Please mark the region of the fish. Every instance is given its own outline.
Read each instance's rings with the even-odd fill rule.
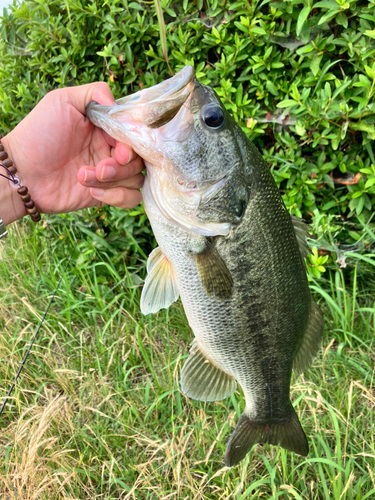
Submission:
[[[168,307],[180,297],[188,322],[195,336],[181,372],[181,389],[189,398],[208,402],[226,399],[240,386],[245,397],[245,407],[227,444],[224,461],[228,468],[237,465],[257,443],[277,445],[303,456],[308,454],[308,442],[290,398],[290,387],[292,372],[300,373],[309,367],[320,346],[324,325],[323,316],[309,289],[304,258],[310,250],[307,244],[308,226],[288,212],[268,167],[260,153],[226,109],[213,89],[200,83],[196,78],[193,67],[186,66],[168,80],[120,99],[112,106],[105,106],[92,101],[86,108],[87,118],[115,139],[130,146],[145,160],[146,172],[142,194],[145,211],[150,221],[158,246],[148,257],[146,278],[141,297],[142,314],[151,314]]]

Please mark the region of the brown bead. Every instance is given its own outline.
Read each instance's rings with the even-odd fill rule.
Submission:
[[[40,213],[38,213],[34,215],[31,215],[31,218],[33,222],[39,222],[41,220],[41,216]]]
[[[17,190],[17,191],[19,195],[23,196],[27,194],[28,192],[28,188],[25,186],[22,187]]]
[[[35,207],[28,209],[30,208],[26,208],[27,211],[29,215],[37,215],[35,214],[39,213],[36,207],[34,206]]]
[[[2,144],[0,144],[0,150],[1,152],[4,151],[4,148]]]
[[[13,162],[12,160],[8,158],[9,159],[7,159],[3,161],[3,165],[8,168],[12,166],[13,166]]]
[[[4,151],[3,151],[1,152],[0,153],[0,161],[6,160],[8,158],[8,154]]]
[[[17,172],[17,171],[16,167],[12,166],[10,166],[9,168],[8,166],[8,171],[9,171],[11,175],[15,175]]]
[[[21,196],[22,201],[25,203],[30,202],[31,198],[30,194],[28,193],[25,195]]]
[[[30,200],[26,202],[23,200],[25,204],[25,207],[28,209],[30,209],[34,207],[35,205],[34,201],[30,199]],[[31,195],[26,195],[29,196]]]

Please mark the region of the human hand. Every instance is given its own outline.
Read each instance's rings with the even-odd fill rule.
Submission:
[[[128,146],[118,143],[92,124],[85,116],[85,107],[92,100],[108,105],[115,103],[107,83],[94,83],[86,85],[55,90],[47,94],[22,122],[10,133],[1,140],[5,150],[13,161],[23,185],[27,186],[31,196],[41,213],[65,213],[88,207],[110,204],[124,208],[135,207],[141,200],[140,189],[143,183],[143,161]],[[12,193],[12,198],[15,215],[8,218],[8,222],[27,214],[23,204],[16,191],[9,187]]]

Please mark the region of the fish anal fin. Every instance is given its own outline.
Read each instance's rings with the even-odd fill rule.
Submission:
[[[151,313],[155,313],[161,309],[169,307],[172,303],[178,299],[179,293],[175,277],[174,271],[171,264],[158,247],[150,255],[147,264],[148,275],[145,282],[142,292],[140,305],[142,314],[146,315]]]
[[[181,372],[181,387],[183,392],[190,398],[202,401],[216,401],[221,400],[231,395],[236,390],[236,380],[214,364],[202,353],[195,340],[190,351],[190,356],[186,361]]]
[[[214,297],[220,300],[224,300],[230,298],[232,294],[233,280],[231,275],[224,261],[218,252],[210,242],[207,239],[203,248],[200,252],[192,252],[195,260],[203,288],[209,297]]]
[[[311,301],[310,312],[307,326],[299,349],[295,355],[293,362],[293,370],[297,373],[301,373],[309,367],[320,346],[324,328],[324,319],[319,307],[312,296]]]
[[[290,405],[291,411],[288,415],[277,422],[270,422],[272,423],[253,421],[243,413],[240,418],[228,442],[225,454],[225,465],[229,467],[237,465],[247,454],[256,443],[277,445],[303,456],[307,456],[309,449],[307,439],[292,405]]]

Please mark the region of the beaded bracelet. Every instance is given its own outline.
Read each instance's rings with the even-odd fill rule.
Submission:
[[[41,216],[35,204],[30,195],[26,186],[22,186],[20,179],[16,177],[17,169],[10,158],[8,158],[8,154],[4,151],[4,147],[1,143],[1,134],[0,137],[0,166],[4,168],[9,176],[8,178],[4,175],[0,174],[0,176],[4,177],[12,183],[12,187],[18,188],[16,189],[21,198],[25,206],[27,212],[30,216],[33,222],[38,222],[41,220]]]

